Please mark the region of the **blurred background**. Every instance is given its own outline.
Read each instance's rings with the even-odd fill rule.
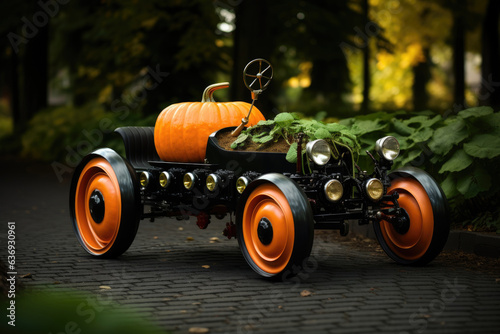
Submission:
[[[294,112],[319,120],[344,122],[349,125],[359,124],[357,133],[369,147],[377,136],[393,132],[401,136],[405,163],[412,163],[427,169],[443,184],[449,198],[474,199],[490,206],[498,188],[490,186],[495,172],[491,167],[500,154],[493,146],[487,152],[477,153],[471,147],[481,147],[482,141],[496,146],[499,138],[497,110],[500,104],[499,25],[500,2],[493,0],[349,0],[343,1],[305,0],[189,0],[46,0],[34,1],[2,0],[0,7],[1,52],[0,57],[0,153],[6,156],[18,156],[50,162],[59,180],[68,176],[80,158],[99,146],[118,146],[118,139],[110,135],[114,128],[125,125],[154,125],[158,113],[169,104],[185,101],[199,101],[205,86],[216,82],[231,81],[230,89],[215,93],[218,101],[241,100],[250,101],[250,94],[243,85],[242,70],[247,62],[258,57],[268,59],[274,66],[275,76],[268,90],[259,98],[258,107],[269,118],[280,112]],[[447,139],[450,148],[441,146],[439,137],[452,132],[461,135]],[[459,114],[462,110],[478,106],[490,106],[469,113]],[[498,210],[487,218],[498,224]],[[475,139],[481,133],[495,137]]]

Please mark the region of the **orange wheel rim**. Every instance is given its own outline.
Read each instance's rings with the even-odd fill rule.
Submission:
[[[82,171],[76,188],[75,199],[75,216],[78,229],[81,239],[88,250],[95,254],[104,254],[110,249],[114,242],[118,233],[121,217],[121,197],[119,183],[112,167],[106,159],[98,157],[91,160]],[[102,195],[101,200],[104,200],[104,215],[96,222],[93,218],[90,207],[91,196],[95,196],[97,190]]]
[[[406,260],[415,260],[421,258],[427,251],[432,241],[434,226],[434,217],[431,203],[426,192],[420,183],[413,179],[394,179],[388,191],[389,195],[396,191],[399,195],[398,203],[407,213],[410,220],[409,230],[403,234],[398,233],[394,228],[392,224],[385,221],[380,221],[380,227],[382,235],[389,248],[399,257]]]
[[[263,184],[257,188],[252,192],[247,200],[244,211],[242,222],[242,229],[245,245],[249,255],[255,264],[264,271],[270,274],[277,274],[284,270],[292,255],[295,234],[294,231],[294,223],[292,211],[284,194],[275,186],[271,184]],[[269,222],[272,227],[272,238],[264,243],[259,237],[259,225],[263,220]]]

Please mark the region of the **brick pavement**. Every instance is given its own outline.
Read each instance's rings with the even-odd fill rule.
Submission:
[[[17,237],[17,263],[19,275],[31,273],[32,278],[19,278],[27,289],[49,288],[61,294],[69,289],[86,292],[96,296],[103,294],[102,285],[111,287],[104,292],[115,302],[132,308],[134,314],[149,317],[162,328],[177,333],[187,333],[191,327],[209,328],[210,333],[275,333],[279,332],[384,333],[497,333],[500,325],[500,271],[487,273],[467,270],[439,258],[426,267],[414,268],[397,265],[383,254],[350,247],[342,243],[329,242],[329,233],[316,235],[309,271],[288,282],[272,282],[261,278],[250,269],[241,255],[236,241],[226,239],[220,234],[227,220],[213,222],[206,230],[199,230],[193,222],[160,219],[153,223],[142,221],[138,234],[131,248],[117,260],[92,259],[79,245],[72,230],[68,212],[68,196],[69,182],[59,184],[47,165],[38,164],[25,167],[19,163],[11,162],[3,167],[1,174],[0,253],[4,262],[7,221],[16,221]],[[305,289],[312,294],[306,296],[300,295]],[[213,237],[219,238],[219,242],[210,242]]]

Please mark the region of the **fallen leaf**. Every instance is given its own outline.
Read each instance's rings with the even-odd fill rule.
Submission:
[[[213,243],[220,242],[219,238],[217,237],[213,237],[211,238],[210,239],[210,243]]]
[[[178,312],[182,313],[186,313],[189,311],[185,310],[181,310]]]
[[[109,290],[112,288],[109,286],[101,285],[103,286],[99,286],[100,289]]]
[[[202,265],[203,268],[208,269],[210,268],[210,265]]]
[[[208,333],[209,331],[209,329],[208,328],[198,327],[193,327],[189,328],[189,333]]]
[[[62,284],[58,281],[54,281],[53,284]]]
[[[283,307],[284,306],[280,305],[279,304],[278,309],[282,309]]]
[[[299,294],[303,297],[310,296],[312,293],[311,292],[307,290],[304,290]]]
[[[32,274],[30,273],[20,276],[22,278],[32,278]]]
[[[192,237],[187,237],[186,240],[189,241],[194,241],[194,238]]]
[[[179,231],[183,231],[185,229],[183,227],[179,227],[178,229]]]
[[[154,236],[153,239],[158,239],[158,236]]]
[[[500,282],[500,278],[496,278],[495,281],[497,283],[499,283]]]

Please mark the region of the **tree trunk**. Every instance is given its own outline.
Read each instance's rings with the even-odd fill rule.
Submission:
[[[31,39],[26,45],[23,62],[23,69],[22,100],[20,118],[20,130],[24,129],[30,119],[40,110],[47,107],[48,71],[48,25],[40,28],[36,36]]]
[[[498,29],[500,8],[500,1],[496,0],[490,0],[488,3],[485,16],[483,21],[481,37],[481,52],[482,56],[481,73],[482,79],[480,91],[478,98],[480,105],[489,105],[495,107],[500,107],[500,93],[499,38],[499,33]]]
[[[412,85],[413,101],[413,107],[415,111],[426,110],[428,106],[429,95],[426,87],[428,83],[431,78],[430,63],[430,51],[428,47],[423,50],[425,61],[420,63],[413,67],[414,80]]]
[[[464,25],[465,23],[460,13],[454,13],[453,32],[453,64],[454,84],[453,97],[455,105],[462,109],[464,109],[466,105],[465,98],[465,30]]]
[[[234,38],[234,54],[233,59],[234,61],[230,88],[231,100],[236,101],[249,101],[251,96],[249,91],[243,83],[243,71],[247,63],[256,58],[263,58],[270,61],[271,51],[273,48],[272,37],[273,33],[270,30],[267,13],[269,4],[264,0],[256,0],[252,1],[243,1],[235,8],[236,20],[236,28],[233,34]],[[255,105],[268,117],[273,117],[271,110],[272,106],[268,94],[264,93],[259,98]]]
[[[370,107],[370,91],[371,81],[369,61],[370,61],[370,39],[368,38],[366,42],[366,46],[363,49],[363,99],[361,107],[362,114],[368,114]],[[362,3],[364,26],[366,27],[369,21],[369,5],[368,0],[363,0]]]

